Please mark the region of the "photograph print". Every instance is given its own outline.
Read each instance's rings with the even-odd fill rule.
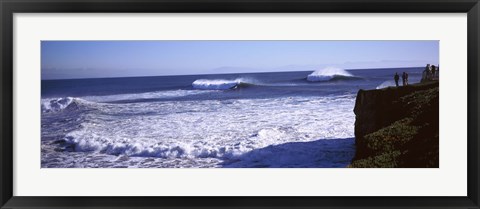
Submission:
[[[404,41],[365,41],[361,40],[335,41],[219,41],[187,40],[63,41],[43,40],[41,46],[41,168],[439,168],[439,40]]]

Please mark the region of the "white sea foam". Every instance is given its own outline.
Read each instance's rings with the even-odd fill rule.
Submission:
[[[64,109],[70,105],[74,100],[75,99],[71,97],[68,97],[64,98],[56,98],[42,99],[41,102],[41,108],[42,112],[56,112]]]
[[[376,89],[381,89],[389,87],[394,87],[396,86],[395,82],[391,80],[386,80],[388,81],[385,81],[376,87]]]
[[[309,142],[321,139],[323,140],[353,137],[354,114],[352,112],[354,101],[354,95],[333,97],[316,97],[308,99],[304,97],[277,98],[271,99],[246,99],[226,101],[209,100],[199,101],[178,101],[147,103],[136,103],[120,104],[98,103],[96,107],[100,112],[88,115],[79,128],[66,134],[65,139],[68,143],[73,145],[75,151],[112,155],[128,156],[133,159],[137,157],[158,158],[164,159],[162,163],[175,163],[168,165],[160,165],[167,167],[176,167],[179,163],[186,167],[203,167],[206,159],[217,159],[207,161],[220,163],[234,162],[233,167],[248,166],[247,162],[260,156],[266,153],[272,153],[272,150],[260,148],[294,142]],[[289,159],[276,162],[262,162],[272,167],[281,167],[296,159]],[[255,150],[261,154],[248,154]],[[299,156],[286,156],[282,158],[295,158]],[[343,142],[339,142],[338,146],[344,146]],[[314,150],[304,149],[306,153]],[[120,119],[117,115],[123,115]]]
[[[165,91],[158,91],[141,93],[121,94],[112,95],[98,96],[90,96],[80,97],[83,99],[88,101],[99,102],[105,102],[126,101],[130,100],[149,99],[170,98],[174,98],[187,96],[194,95],[210,93],[208,91],[192,90],[167,90]],[[214,91],[209,91],[212,92]]]
[[[90,103],[91,106],[94,103],[116,102],[121,101],[125,101],[147,99],[175,98],[187,96],[203,94],[207,94],[215,91],[213,90],[209,91],[193,90],[168,90],[166,91],[160,91],[140,93],[107,95],[103,96],[93,96],[75,97],[53,98],[45,98],[41,100],[41,108],[42,112],[56,112],[62,110],[66,108],[71,104],[75,102],[80,103]]]
[[[192,84],[192,85],[194,89],[213,90],[225,90],[232,89],[238,87],[239,84],[253,84],[254,82],[250,80],[242,78],[238,78],[233,80],[217,79],[201,79],[195,80]]]
[[[327,67],[322,69],[314,71],[314,72],[307,76],[307,80],[312,82],[321,81],[327,81],[332,79],[337,76],[349,77],[353,77],[353,75],[345,70],[340,68],[332,67]]]

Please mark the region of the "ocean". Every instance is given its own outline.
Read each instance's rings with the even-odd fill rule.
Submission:
[[[275,168],[346,167],[351,161],[355,153],[354,130],[355,116],[353,112],[357,90],[382,88],[394,85],[393,76],[397,71],[400,75],[404,71],[409,74],[409,83],[419,83],[424,68],[344,70],[333,68],[316,71],[253,73],[143,77],[52,80],[41,80],[41,168],[210,168],[214,167],[231,168]]]

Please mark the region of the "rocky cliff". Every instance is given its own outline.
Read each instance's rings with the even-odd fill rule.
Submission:
[[[350,167],[438,167],[439,103],[439,88],[438,81],[413,85],[397,88],[393,87],[377,90],[360,90],[357,95],[354,111],[356,118],[355,124],[356,152],[355,156]]]

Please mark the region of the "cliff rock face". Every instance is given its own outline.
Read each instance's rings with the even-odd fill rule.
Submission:
[[[374,90],[362,90],[358,91],[354,112],[356,115],[355,127],[356,147],[356,154],[350,167],[438,167],[438,132],[439,106],[438,99],[439,95],[438,88],[438,82],[430,82],[403,87]]]

